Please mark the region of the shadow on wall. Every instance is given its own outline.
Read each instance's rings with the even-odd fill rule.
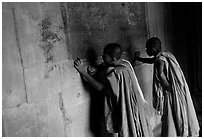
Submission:
[[[108,136],[105,133],[103,122],[104,108],[104,102],[103,104],[104,99],[104,95],[100,92],[98,91],[94,88],[82,77],[81,76],[83,86],[86,91],[90,93],[90,115],[89,119],[90,123],[89,122],[90,128],[90,130],[93,134],[93,136],[98,137]],[[86,50],[86,55],[87,61],[91,67],[97,67],[97,55],[95,50],[94,47],[88,47],[87,52]],[[86,44],[88,46],[93,46],[94,44],[88,40],[87,40],[83,43]]]
[[[86,54],[86,58],[90,66],[96,67],[97,65],[97,55],[95,49],[93,48],[97,46],[95,45],[91,42],[89,40],[85,40],[84,43],[84,44],[88,46]]]
[[[96,138],[97,137],[105,136],[104,128],[102,123],[104,113],[103,115],[104,108],[103,105],[103,95],[102,93],[98,91],[94,88],[87,82],[85,81],[83,77],[80,78],[82,78],[82,82],[85,89],[86,90],[90,93],[90,115],[89,119],[90,123],[89,122],[90,128],[90,130]]]

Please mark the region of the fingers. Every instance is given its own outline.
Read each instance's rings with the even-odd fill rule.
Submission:
[[[81,62],[82,61],[78,58],[74,60],[74,66],[78,66]]]
[[[136,50],[138,51],[135,51],[135,57],[139,57],[140,55],[140,51]]]
[[[74,64],[74,68],[76,68],[77,70],[78,66]]]

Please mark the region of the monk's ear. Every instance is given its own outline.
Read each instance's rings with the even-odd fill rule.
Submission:
[[[113,59],[115,62],[117,60],[114,56]]]

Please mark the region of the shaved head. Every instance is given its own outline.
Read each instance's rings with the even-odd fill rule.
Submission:
[[[106,45],[104,49],[103,54],[106,54],[113,58],[116,58],[118,60],[121,56],[122,52],[122,48],[121,48],[120,44],[116,43],[110,43]]]
[[[154,51],[158,53],[159,52],[161,51],[161,43],[160,39],[156,37],[151,37],[153,38],[148,39],[146,43],[146,48],[150,48],[154,50]]]

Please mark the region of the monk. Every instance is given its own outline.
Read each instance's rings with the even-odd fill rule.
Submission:
[[[149,56],[152,56],[152,58],[141,58],[138,51],[135,55],[135,59],[145,63],[154,64],[153,83],[153,105],[156,110],[162,115],[162,121],[161,136],[166,137],[175,137],[180,136],[178,137],[199,136],[199,126],[195,111],[193,104],[188,86],[182,71],[176,59],[172,53],[168,52],[162,52],[161,47],[161,43],[160,39],[156,37],[151,37],[153,38],[148,39],[146,43],[146,51]]]
[[[104,120],[106,131],[109,133],[117,133],[119,137],[142,137],[153,136],[152,130],[150,126],[144,109],[146,102],[132,67],[130,63],[124,59],[120,59],[122,52],[121,46],[116,43],[112,43],[107,45],[104,49],[102,58],[104,62],[100,64],[98,69],[92,71],[90,76],[90,71],[86,71],[82,62],[79,58],[74,61],[74,66],[82,76],[86,78],[86,79],[91,85],[104,94],[104,109],[105,107],[104,114]],[[101,77],[97,79],[93,78],[93,72],[97,70]]]

